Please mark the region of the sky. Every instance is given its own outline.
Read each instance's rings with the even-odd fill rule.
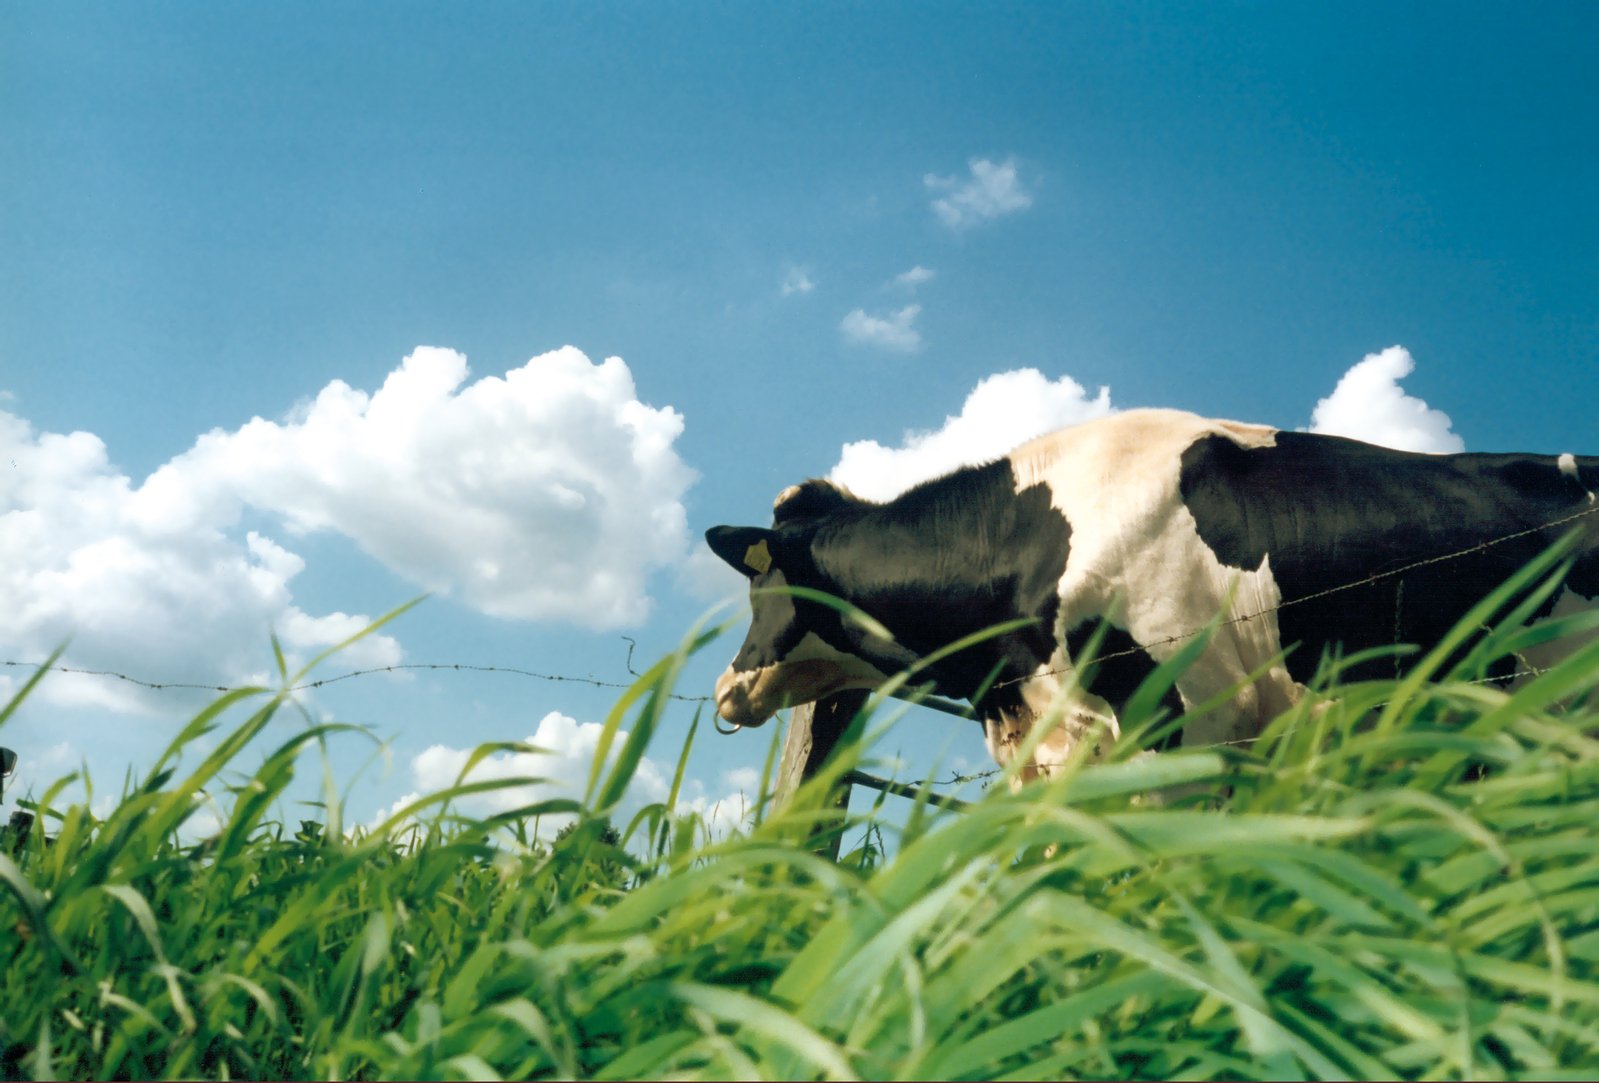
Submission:
[[[702,532],[715,523],[767,524],[774,494],[805,477],[830,476],[875,499],[1063,425],[1131,407],[1162,406],[1430,451],[1599,452],[1599,9],[1578,3],[1510,4],[668,4],[7,5],[0,9],[0,699],[64,642],[63,665],[172,684],[271,680],[273,635],[300,662],[419,594],[427,600],[315,671],[455,663],[545,674],[419,669],[365,676],[308,692],[273,725],[284,740],[308,719],[364,724],[379,740],[336,744],[331,761],[357,822],[453,780],[479,742],[525,740],[545,751],[492,756],[478,772],[549,778],[534,794],[570,793],[585,777],[616,687],[672,648],[708,610],[736,623],[742,581],[707,553]],[[22,758],[12,795],[86,766],[102,811],[212,694],[54,673],[0,731]],[[705,724],[694,739],[686,795],[716,822],[735,822],[755,792],[774,728],[721,737]],[[986,766],[976,726],[911,709],[882,738],[883,768],[908,776]],[[629,801],[663,797],[697,705],[675,701]],[[685,670],[678,693],[706,695],[743,633],[738,624]]]

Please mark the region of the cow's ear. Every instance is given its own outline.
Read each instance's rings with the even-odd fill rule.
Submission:
[[[731,566],[746,576],[752,578],[769,570],[773,562],[772,547],[773,531],[750,527],[714,526],[705,532],[707,543],[714,553]]]
[[[865,503],[844,488],[824,479],[810,479],[803,483],[786,488],[775,498],[773,510],[774,526],[798,519],[817,518],[831,514],[845,507],[858,506]]]

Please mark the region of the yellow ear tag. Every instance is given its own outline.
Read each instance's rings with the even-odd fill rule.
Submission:
[[[744,556],[744,563],[758,574],[764,574],[771,567],[772,559],[766,539],[762,539],[748,548]]]

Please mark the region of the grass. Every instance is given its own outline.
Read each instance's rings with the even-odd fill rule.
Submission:
[[[0,1076],[51,1078],[1159,1078],[1588,1078],[1599,1061],[1599,844],[1599,646],[1591,644],[1511,694],[1479,681],[1491,660],[1553,635],[1594,628],[1593,618],[1527,627],[1513,591],[1503,591],[1403,680],[1339,683],[1338,668],[1250,748],[1135,755],[1130,743],[1059,781],[1013,794],[1001,787],[959,815],[917,806],[899,828],[891,858],[864,848],[833,864],[806,842],[822,816],[824,778],[740,834],[717,841],[667,801],[609,832],[607,821],[656,728],[683,660],[710,638],[698,634],[644,675],[611,712],[586,798],[574,827],[546,844],[527,840],[527,818],[578,808],[558,801],[481,821],[452,814],[449,801],[495,781],[433,794],[375,831],[346,831],[331,780],[325,820],[290,830],[273,811],[293,773],[321,742],[361,738],[310,724],[276,748],[254,751],[285,698],[265,690],[229,692],[195,718],[103,821],[47,792],[35,802],[51,835],[0,856]],[[221,831],[199,846],[180,840],[203,792],[221,806]],[[1154,676],[1125,728],[1155,731],[1165,669]],[[856,764],[885,713],[875,704],[864,735],[833,771]],[[173,766],[204,737],[215,747],[186,775]],[[1161,805],[1146,795],[1180,787],[1198,795]]]

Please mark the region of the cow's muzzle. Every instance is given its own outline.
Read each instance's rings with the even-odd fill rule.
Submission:
[[[717,681],[715,692],[718,716],[737,727],[756,727],[762,725],[780,709],[813,701],[841,689],[847,682],[847,673],[838,663],[826,660],[813,659],[765,666],[754,670],[738,671],[730,666]]]

